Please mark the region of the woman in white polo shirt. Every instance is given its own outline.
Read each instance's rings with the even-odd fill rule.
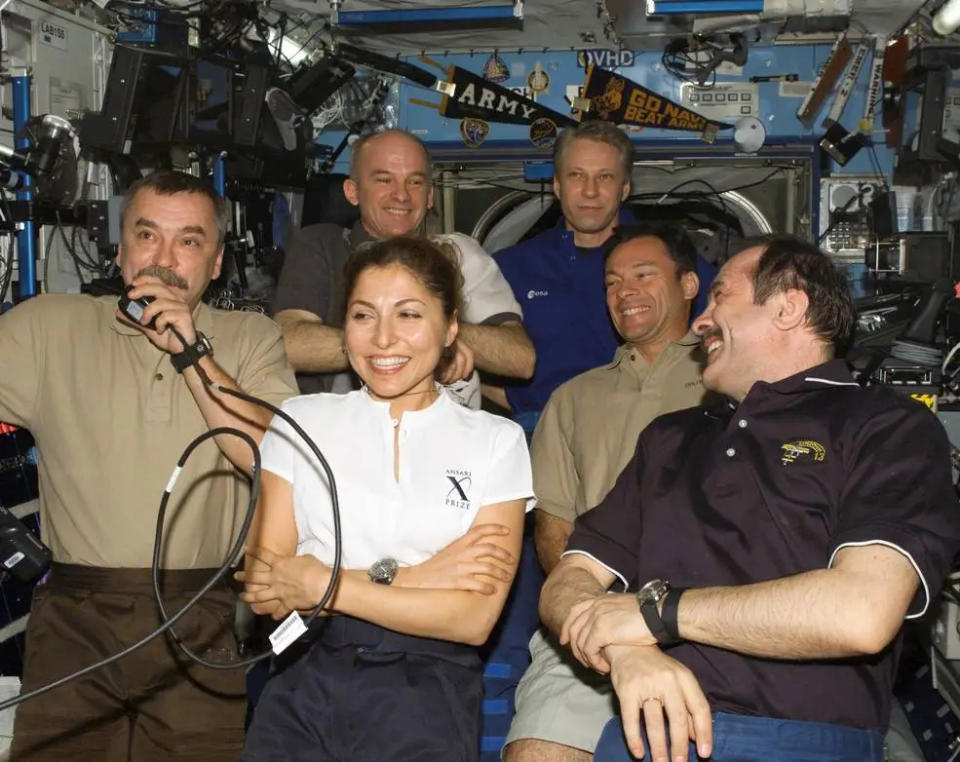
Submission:
[[[346,293],[345,352],[365,387],[345,395],[319,394],[288,399],[283,408],[316,440],[336,476],[341,510],[343,575],[330,609],[341,615],[317,620],[296,654],[279,657],[255,712],[242,759],[260,762],[303,760],[435,760],[442,762],[478,759],[482,671],[475,647],[483,643],[500,615],[520,550],[524,512],[532,505],[532,481],[524,433],[513,421],[457,405],[434,381],[455,341],[462,279],[453,255],[423,239],[399,238],[375,243],[354,253],[345,268]],[[329,579],[334,546],[329,492],[318,463],[286,424],[275,422],[263,442],[262,492],[247,557],[244,598],[258,611],[280,619],[291,610],[312,608],[319,600]]]

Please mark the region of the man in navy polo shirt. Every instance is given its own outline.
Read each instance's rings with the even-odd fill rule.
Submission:
[[[624,762],[647,751],[658,761],[674,760],[708,756],[715,762],[772,759],[789,762],[880,762],[903,619],[922,616],[934,602],[960,543],[957,500],[951,481],[948,438],[934,415],[913,401],[880,387],[860,388],[836,353],[852,331],[854,315],[846,281],[814,246],[782,235],[741,251],[724,266],[711,289],[707,310],[693,323],[708,357],[703,386],[730,398],[720,409],[695,408],[657,418],[640,436],[634,456],[603,503],[578,520],[564,555],[543,587],[540,616],[582,663],[610,676],[621,706],[621,717],[608,725],[595,753],[600,762]],[[632,592],[607,594],[612,585]]]
[[[525,326],[538,356],[531,380],[512,379],[504,389],[485,387],[486,395],[508,409],[530,436],[547,401],[557,387],[583,372],[610,362],[620,342],[607,312],[604,297],[604,246],[618,225],[635,223],[634,216],[620,205],[629,197],[632,166],[632,145],[626,134],[611,122],[591,121],[562,131],[554,147],[554,173],[553,190],[564,214],[557,226],[515,246],[500,251],[494,257],[522,307]],[[717,270],[698,256],[697,272],[704,294]],[[693,315],[705,306],[698,295]]]
[[[564,214],[558,226],[495,255],[495,259],[524,311],[526,327],[538,355],[533,379],[520,384],[509,383],[501,393],[487,394],[510,409],[514,418],[530,435],[551,393],[561,384],[588,369],[611,362],[619,342],[603,301],[604,265],[603,246],[620,222],[620,207],[629,195],[633,147],[624,132],[609,122],[592,121],[562,132],[554,146],[554,190]]]

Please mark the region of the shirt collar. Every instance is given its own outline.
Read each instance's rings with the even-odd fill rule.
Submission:
[[[844,360],[832,360],[807,369],[782,380],[771,383],[761,381],[754,384],[747,396],[739,405],[729,398],[705,410],[705,415],[727,421],[733,412],[749,401],[761,399],[771,391],[781,395],[844,389],[860,386],[854,379]]]
[[[664,352],[668,352],[674,347],[680,347],[687,348],[698,345],[700,341],[699,337],[692,331],[688,331],[682,338],[671,342],[665,347]],[[631,345],[624,343],[619,346],[616,351],[612,362],[605,367],[612,369],[617,367],[630,352],[635,351]]]
[[[632,210],[626,207],[621,207],[618,214],[618,220],[619,226],[637,225],[637,220]],[[568,233],[572,236],[572,231],[567,230],[565,218],[561,215],[554,229],[561,234]]]
[[[782,380],[768,385],[772,390],[782,394],[835,389],[840,389],[848,387],[859,387],[858,383],[854,381],[853,377],[846,364],[843,360],[835,359],[808,369]]]
[[[371,236],[363,225],[359,218],[353,225],[350,231],[349,240],[350,249],[353,249],[365,243],[377,240]]]
[[[403,426],[417,426],[429,423],[450,404],[456,404],[449,397],[444,387],[439,384],[435,384],[435,388],[439,393],[437,399],[427,407],[419,410],[411,411],[405,411],[402,416]],[[381,410],[385,416],[390,417],[389,401],[374,399],[367,386],[363,385],[360,390],[363,399],[373,408]]]

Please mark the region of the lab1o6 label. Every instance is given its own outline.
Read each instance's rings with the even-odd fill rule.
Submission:
[[[56,48],[65,51],[67,50],[67,31],[66,27],[47,21],[39,21],[40,35],[40,41],[45,44]]]

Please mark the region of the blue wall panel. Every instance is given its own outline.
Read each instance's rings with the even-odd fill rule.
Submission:
[[[539,51],[502,51],[498,53],[510,72],[510,77],[501,85],[514,88],[526,86],[528,77],[538,64],[550,79],[548,91],[535,97],[540,104],[565,114],[570,113],[570,105],[565,99],[568,86],[582,85],[586,74],[577,51]],[[831,45],[754,46],[749,49],[748,62],[739,75],[718,75],[717,84],[747,82],[751,76],[797,74],[801,82],[811,82],[829,54]],[[780,82],[759,83],[759,116],[767,130],[766,145],[818,141],[825,131],[821,124],[831,105],[832,98],[824,105],[813,127],[808,129],[795,117],[802,98],[780,96]],[[400,88],[399,125],[413,132],[434,148],[463,147],[459,120],[444,118],[434,109],[410,103],[411,98],[440,103],[442,96],[438,93],[404,81]],[[677,102],[681,100],[681,82],[663,68],[659,52],[645,52],[624,56],[633,62],[615,69],[624,76]],[[490,123],[490,133],[479,149],[487,159],[505,149],[527,148],[532,157],[548,153],[532,146],[527,126]],[[630,134],[639,148],[655,146],[668,152],[671,146],[710,147],[695,134],[654,128],[646,128]],[[849,131],[855,130],[864,109],[871,54],[864,63],[854,92],[849,100],[841,122]],[[471,54],[432,55],[431,59],[444,66],[455,65],[479,74],[490,54],[485,51]],[[844,167],[833,164],[829,173],[869,174],[874,172],[866,148]],[[892,152],[883,147],[882,128],[878,115],[874,125],[878,159],[888,173],[892,165]],[[320,137],[322,143],[336,143],[343,133],[329,132]],[[440,75],[440,71],[415,57],[409,60]],[[731,131],[719,133],[717,144],[729,143]]]

